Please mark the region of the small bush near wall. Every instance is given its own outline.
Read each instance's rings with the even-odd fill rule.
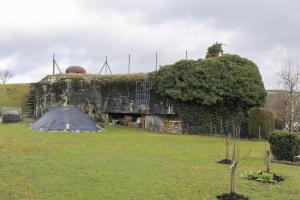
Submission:
[[[258,138],[260,132],[260,137],[266,139],[269,137],[270,132],[272,132],[275,128],[275,120],[276,122],[275,114],[272,112],[266,109],[257,107],[253,107],[255,108],[251,108],[248,113],[249,118],[248,131],[249,137],[256,138]]]
[[[277,130],[272,132],[269,139],[270,145],[271,150],[274,157],[278,160],[283,160],[292,161],[294,156],[298,155],[300,152],[300,134],[295,132],[281,131]]]
[[[282,130],[284,129],[286,124],[284,123],[286,122],[278,117],[276,117],[275,124],[275,129]]]

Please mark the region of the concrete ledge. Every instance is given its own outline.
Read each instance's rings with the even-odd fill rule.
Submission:
[[[300,166],[300,162],[296,162],[286,161],[281,160],[283,161],[275,160],[271,160],[272,163],[285,164],[289,165]]]

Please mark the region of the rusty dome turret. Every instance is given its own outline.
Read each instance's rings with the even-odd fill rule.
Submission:
[[[86,71],[83,67],[79,66],[71,66],[67,68],[65,72],[66,73],[71,73],[82,74],[86,74]]]

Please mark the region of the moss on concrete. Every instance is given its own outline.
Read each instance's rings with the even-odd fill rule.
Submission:
[[[88,83],[90,83],[96,81],[104,82],[123,81],[131,81],[142,80],[147,78],[147,74],[143,73],[139,73],[135,74],[118,74],[110,75],[90,74],[61,74],[49,75],[42,79],[41,82],[41,83],[46,82],[59,82],[60,80],[71,79],[74,81],[76,80],[81,81]]]

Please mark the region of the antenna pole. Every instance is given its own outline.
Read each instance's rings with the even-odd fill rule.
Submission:
[[[130,74],[131,60],[131,56],[129,52],[128,63],[128,74]]]
[[[53,52],[52,64],[53,62],[53,76],[55,73],[55,54]]]
[[[52,58],[53,66],[53,76],[55,73],[55,69],[57,68],[60,74],[61,73],[62,73],[57,63],[55,58],[55,54],[53,54],[53,60]]]
[[[107,66],[106,64],[105,67],[105,74],[107,74]],[[106,58],[105,63],[107,64],[107,55]]]
[[[106,55],[105,61],[101,69],[99,74],[101,74],[104,68],[105,75],[106,73],[107,75],[107,71],[108,69],[111,75],[112,73],[112,72],[108,63],[108,59]]]
[[[188,58],[188,51],[186,50],[185,54],[186,52],[186,61]]]
[[[158,53],[156,51],[156,72],[158,68]]]

